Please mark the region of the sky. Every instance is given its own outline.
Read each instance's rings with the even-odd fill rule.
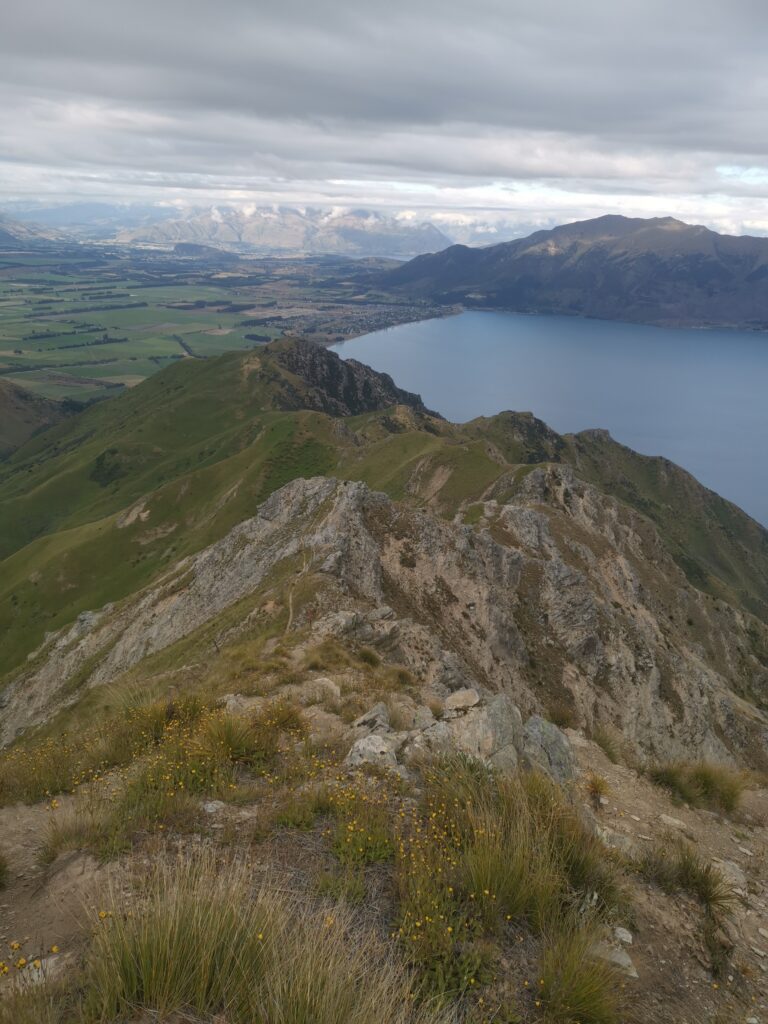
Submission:
[[[669,215],[731,233],[768,234],[768,4],[763,0],[370,0],[32,0],[3,0],[0,16],[0,199],[57,202],[74,197],[192,205],[223,204],[368,206],[396,210],[401,217],[516,232],[611,212],[642,216]]]

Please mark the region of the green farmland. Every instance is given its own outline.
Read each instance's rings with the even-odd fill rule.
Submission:
[[[379,261],[358,262],[331,257],[300,260],[270,258],[250,259],[210,251],[194,259],[166,251],[132,248],[53,245],[27,251],[0,251],[0,377],[47,398],[88,402],[130,387],[177,360],[211,358],[230,350],[251,348],[282,335],[299,334],[329,342],[431,314],[424,306],[417,308],[371,291],[369,282],[382,267]]]

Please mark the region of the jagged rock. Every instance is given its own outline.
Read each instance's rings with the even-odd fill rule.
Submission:
[[[212,801],[207,801],[202,804],[202,808],[205,813],[211,815],[215,815],[220,813],[224,810],[226,806],[223,801],[217,800],[210,800]]]
[[[227,713],[235,715],[241,715],[249,711],[257,710],[265,704],[265,698],[260,696],[250,697],[240,694],[228,694],[221,698],[222,702]]]
[[[639,976],[637,971],[631,958],[625,949],[617,947],[606,942],[598,942],[591,947],[590,952],[593,957],[608,963],[630,978],[637,979]]]
[[[365,731],[370,733],[390,731],[390,718],[389,711],[386,705],[381,702],[379,702],[352,723],[352,729],[360,731]]]
[[[574,760],[569,741],[563,732],[556,725],[536,715],[530,717],[523,728],[522,750],[524,762],[528,767],[541,770],[561,784],[573,778],[574,772]]]
[[[414,730],[424,730],[429,728],[435,723],[435,719],[433,713],[428,707],[419,707],[414,711],[413,726]]]
[[[633,945],[633,935],[629,930],[622,927],[616,927],[614,930],[614,938],[623,945]]]
[[[684,822],[677,818],[662,813],[659,817],[660,824],[669,829],[685,831],[687,827]]]
[[[397,745],[391,738],[377,735],[369,735],[356,740],[344,761],[347,767],[353,768],[368,764],[383,768],[396,770],[398,766],[395,750]]]
[[[366,617],[370,623],[375,623],[394,618],[395,612],[387,605],[381,605],[369,612]]]
[[[107,684],[148,657],[174,645],[257,591],[299,552],[311,552],[310,573],[332,558],[335,572],[322,583],[331,590],[328,614],[313,622],[313,634],[365,641],[372,637],[390,661],[405,665],[420,687],[438,696],[472,686],[508,692],[520,707],[533,708],[550,696],[545,687],[567,688],[582,720],[612,720],[634,747],[652,748],[656,759],[764,757],[766,724],[763,714],[733,694],[733,682],[757,694],[768,682],[768,669],[757,660],[750,630],[768,643],[766,630],[723,601],[713,603],[691,588],[647,519],[581,480],[566,465],[540,465],[518,481],[498,480],[497,531],[477,531],[422,510],[398,505],[360,483],[321,478],[295,480],[271,495],[254,514],[213,545],[179,562],[147,588],[56,633],[39,656],[10,678],[3,691],[0,746],[80,698],[83,687]],[[371,619],[371,611],[386,606],[391,591],[399,594],[411,618]],[[532,672],[532,652],[544,648],[553,667],[551,679]],[[711,637],[711,644],[692,643],[685,621],[695,619],[697,637]],[[405,543],[416,559],[416,569],[401,563]]]
[[[475,688],[464,688],[456,691],[450,694],[446,699],[444,703],[445,710],[447,713],[463,711],[475,706],[480,703],[480,696]]]
[[[633,837],[617,831],[607,826],[599,824],[595,824],[595,829],[596,833],[606,846],[610,848],[632,857],[636,855],[638,851],[637,843]]]
[[[413,757],[421,753],[431,753],[457,751],[486,761],[501,771],[515,770],[518,763],[518,753],[522,740],[522,718],[518,709],[507,694],[500,694],[491,699],[487,704],[471,706],[464,714],[450,720],[438,722],[418,735],[409,743],[408,756]]]

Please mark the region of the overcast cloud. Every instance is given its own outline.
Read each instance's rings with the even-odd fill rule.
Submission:
[[[507,221],[523,228],[607,212],[673,215],[728,231],[768,233],[768,4],[763,0],[466,0],[376,0],[279,0],[4,0],[0,14],[0,199],[86,196],[188,203],[233,202],[391,206],[442,221]]]

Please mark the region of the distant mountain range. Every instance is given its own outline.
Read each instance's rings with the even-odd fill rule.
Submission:
[[[117,236],[117,241],[162,244],[187,242],[218,245],[229,248],[273,254],[335,254],[355,256],[377,256],[409,257],[420,253],[438,251],[450,245],[451,240],[431,224],[400,219],[369,210],[338,210],[279,208],[240,209],[215,207],[205,211],[144,227],[122,231]]]
[[[62,233],[54,229],[50,229],[38,224],[19,221],[0,213],[0,245],[13,246],[24,244],[51,241],[57,241],[63,238]]]
[[[33,237],[152,245],[171,247],[178,243],[201,244],[243,253],[301,256],[327,254],[352,256],[385,256],[407,260],[418,254],[442,250],[454,241],[432,224],[396,213],[390,215],[369,209],[268,207],[211,207],[180,210],[173,206],[78,202],[47,207],[41,204],[11,203],[5,209],[14,220],[5,242],[28,241]]]
[[[768,329],[768,238],[721,235],[704,227],[689,225],[673,218],[638,219],[611,215],[537,232],[525,238],[480,249],[457,245],[435,254],[421,256],[383,276],[383,286],[443,303],[535,313],[555,313],[674,326],[736,326]]]

